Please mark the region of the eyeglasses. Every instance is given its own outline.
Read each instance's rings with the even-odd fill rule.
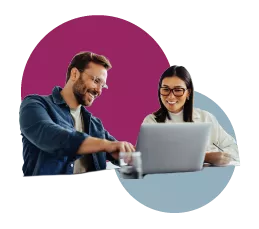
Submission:
[[[188,89],[182,88],[173,88],[173,89],[166,87],[160,87],[160,94],[164,96],[166,96],[170,95],[171,91],[172,92],[174,96],[179,97],[183,96],[185,92]]]
[[[103,80],[96,76],[91,75],[86,72],[83,72],[86,74],[91,77],[94,83],[103,89],[103,88],[108,89],[108,86]]]
[[[99,85],[99,88],[100,86],[103,90],[103,88],[108,89],[108,85],[102,80],[98,77],[96,76],[92,76],[92,80],[93,80],[95,84]]]

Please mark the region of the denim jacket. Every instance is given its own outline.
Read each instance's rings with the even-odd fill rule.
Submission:
[[[76,154],[82,142],[89,136],[105,139],[112,141],[116,141],[117,140],[105,130],[100,120],[94,116],[82,106],[81,110],[85,128],[85,132],[82,133],[75,130],[73,120],[70,114],[70,109],[59,92],[63,89],[59,87],[55,87],[52,92],[52,94],[47,96],[31,95],[25,97],[21,104],[20,109],[19,117],[23,146],[23,160],[24,158],[23,170],[24,176],[41,175],[72,174],[75,160],[82,156]],[[109,153],[103,152],[100,152],[91,154],[93,163],[94,170],[101,170],[106,169],[106,160],[109,160],[114,163],[119,164]]]

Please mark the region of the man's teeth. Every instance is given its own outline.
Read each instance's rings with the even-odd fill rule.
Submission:
[[[172,102],[166,101],[170,104],[175,104],[177,102]]]

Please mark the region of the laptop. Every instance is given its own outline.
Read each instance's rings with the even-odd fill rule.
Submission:
[[[136,148],[137,151],[141,152],[142,168],[143,175],[147,174],[162,173],[187,172],[199,171],[203,168],[203,164],[208,143],[209,142],[211,125],[210,123],[157,123],[155,124],[142,124],[140,130],[138,137]]]

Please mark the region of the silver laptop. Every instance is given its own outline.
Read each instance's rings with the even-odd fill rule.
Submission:
[[[205,156],[206,147],[207,147],[210,135],[211,123],[158,123],[156,124],[142,124],[140,130],[137,142],[136,150],[141,152],[143,174],[165,173],[198,171],[202,169]]]

